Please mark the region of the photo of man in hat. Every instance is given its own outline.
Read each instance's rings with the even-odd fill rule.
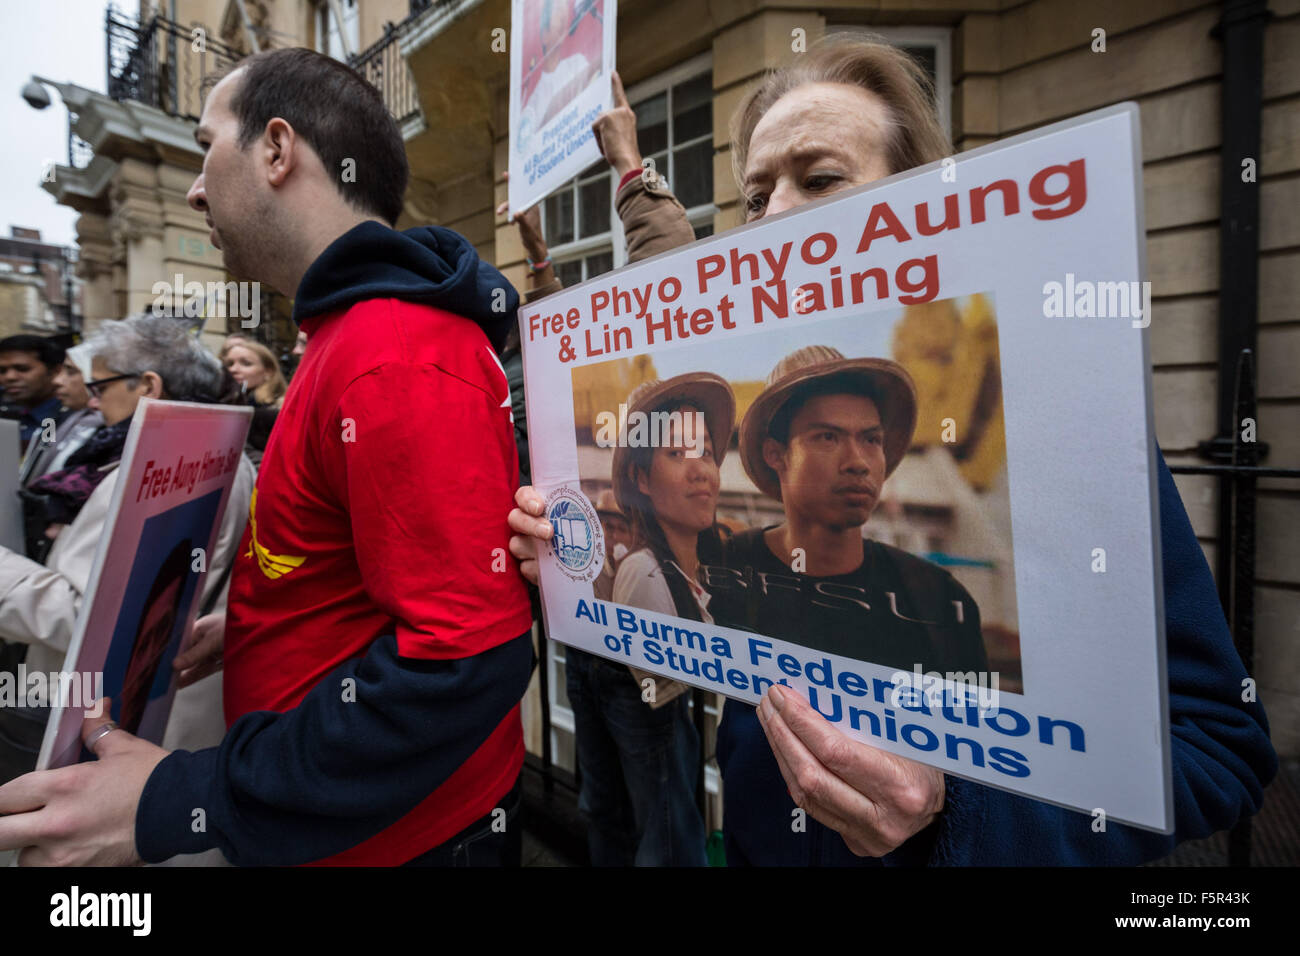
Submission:
[[[915,389],[908,373],[899,364],[880,358],[845,358],[837,349],[813,345],[793,351],[779,362],[740,423],[739,447],[743,468],[760,492],[783,503],[784,522],[746,531],[729,540],[723,565],[702,570],[715,621],[823,651],[904,670],[983,671],[988,669],[977,604],[949,572],[902,550],[863,537],[862,529],[882,496],[883,486],[910,447],[917,417]]]

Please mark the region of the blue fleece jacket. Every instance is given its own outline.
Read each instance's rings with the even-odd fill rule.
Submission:
[[[400,819],[452,776],[518,704],[526,688],[533,662],[531,637],[527,633],[483,653],[454,661],[402,658],[391,632],[372,641],[361,657],[350,660],[318,682],[297,707],[283,713],[256,711],[239,717],[218,747],[196,752],[176,751],[159,763],[146,784],[136,814],[136,850],[147,863],[218,846],[231,862],[242,865],[290,865],[326,858],[357,845]],[[481,261],[468,241],[451,230],[429,226],[401,232],[367,221],[334,241],[306,271],[295,298],[294,320],[341,310],[361,301],[386,297],[435,306],[475,321],[499,349],[518,308],[518,294],[495,268]],[[338,706],[342,679],[353,678],[359,703]],[[204,826],[196,832],[194,810],[204,810]],[[414,847],[413,856],[429,848]]]
[[[1210,572],[1162,455],[1158,465],[1175,823],[1175,833],[1166,836],[1111,822],[1104,832],[1093,832],[1091,816],[946,775],[945,809],[935,823],[881,859],[854,856],[837,833],[808,818],[806,833],[794,833],[788,824],[794,806],[753,708],[728,701],[717,737],[717,754],[724,781],[726,853],[729,865],[949,866],[962,865],[1133,865],[1169,854],[1180,841],[1209,836],[1260,810],[1264,787],[1277,772],[1277,758],[1269,740],[1267,720],[1261,703],[1241,701],[1246,671],[1234,647]]]

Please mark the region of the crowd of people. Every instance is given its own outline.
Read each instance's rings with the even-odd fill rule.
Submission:
[[[228,597],[210,596],[177,668],[190,692],[221,683],[224,716],[212,697],[176,709],[161,748],[97,717],[84,728],[95,762],[23,775],[0,787],[0,849],[17,849],[24,864],[128,864],[205,853],[239,864],[517,865],[523,736],[519,707],[533,667],[537,546],[553,533],[530,481],[514,288],[459,235],[436,225],[395,231],[408,175],[401,135],[377,92],[341,63],[303,49],[263,52],[243,60],[209,93],[196,135],[206,160],[188,198],[204,214],[232,275],[264,282],[290,297],[305,346],[291,386],[257,342],[230,340],[218,362],[172,319],[144,316],[112,324],[64,356],[0,342],[0,373],[43,474],[23,477],[47,503],[33,527],[54,544],[45,558],[0,554],[0,636],[58,658],[75,617],[118,442],[140,397],[230,401],[232,379],[260,414],[275,413],[242,469],[222,533]],[[1175,826],[1168,837],[1115,823],[1099,833],[1088,816],[965,780],[848,739],[794,694],[771,686],[757,707],[728,701],[718,736],[728,865],[1138,864],[1256,813],[1277,766],[1262,706],[1240,694],[1245,671],[1233,647],[1211,577],[1163,459],[1159,479]],[[747,561],[799,583],[822,576],[854,581],[923,561],[862,538],[875,495],[909,445],[917,414],[907,373],[886,361],[849,360],[812,340],[780,362],[739,425],[741,463],[760,491],[786,504],[786,522],[733,535],[716,520],[720,472],[737,414],[728,383],[706,371],[643,384],[626,399],[632,410],[700,413],[704,454],[680,455],[683,435],[661,447],[616,449],[609,492],[595,502],[606,529],[607,571],[593,584],[598,597],[704,622],[743,626],[746,613],[710,591],[708,570]],[[768,76],[736,109],[731,154],[749,222],[951,155],[923,69],[893,46],[843,36],[819,44]],[[705,829],[693,792],[701,745],[682,686],[608,661],[570,648],[567,676],[594,865],[704,865]],[[694,241],[683,206],[642,164],[633,113],[616,75],[613,107],[594,122],[596,140],[619,181],[615,202],[633,262]],[[852,514],[821,522],[798,507],[799,495],[834,471],[875,476],[843,503]],[[535,209],[512,212],[529,262],[526,300],[560,288]],[[810,420],[843,422],[840,459],[807,447]],[[37,433],[45,416],[81,411],[62,448],[42,448]],[[253,557],[259,547],[302,558],[288,573],[268,574]],[[808,567],[794,570],[785,556],[814,540]],[[370,174],[340,183],[339,157]],[[976,638],[962,662],[985,666]],[[202,833],[190,827],[193,807],[207,811]]]
[[[0,638],[5,668],[24,662],[29,672],[60,672],[91,575],[97,546],[104,535],[128,431],[141,398],[220,404],[250,404],[266,418],[262,436],[253,433],[237,473],[200,606],[206,613],[224,606],[228,575],[245,523],[256,471],[251,456],[260,456],[279,404],[267,383],[285,384],[279,361],[266,346],[231,335],[220,360],[199,341],[199,330],[191,321],[166,315],[141,314],[105,324],[84,342],[65,349],[41,335],[17,335],[0,340],[0,377],[5,390],[5,415],[18,421],[22,455],[15,508],[22,507],[24,534],[22,550],[0,547]],[[170,747],[210,747],[224,735],[219,672],[199,687],[184,673],[165,741]],[[49,711],[47,705],[0,709],[0,778],[7,780],[34,768]],[[235,348],[260,360],[257,371],[239,368]]]

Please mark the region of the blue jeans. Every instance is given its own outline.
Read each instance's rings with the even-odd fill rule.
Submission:
[[[596,866],[706,866],[704,823],[694,797],[701,743],[691,721],[687,694],[655,710],[641,700],[641,689],[627,667],[570,647],[566,649],[566,685],[575,718],[576,744],[581,780],[579,807],[587,818],[591,863]]]

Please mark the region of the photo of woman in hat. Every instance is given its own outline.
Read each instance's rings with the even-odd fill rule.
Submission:
[[[615,603],[709,623],[708,594],[697,579],[701,560],[716,560],[721,553],[721,537],[715,514],[720,490],[720,463],[725,454],[735,416],[735,404],[730,385],[716,374],[703,372],[682,374],[662,382],[644,382],[629,396],[628,416],[667,417],[671,435],[657,446],[617,447],[613,458],[612,477],[615,497],[632,526],[633,548],[620,564],[612,595]],[[696,432],[696,423],[703,421],[703,435]]]
[[[701,742],[691,717],[686,686],[571,647],[566,650],[566,689],[574,714],[578,762],[582,772],[579,804],[587,818],[591,859],[594,866],[705,865],[705,826],[694,794]],[[650,612],[709,623],[708,596],[697,579],[700,562],[720,553],[721,541],[715,515],[720,487],[719,463],[725,453],[735,416],[734,398],[727,381],[710,373],[690,373],[639,385],[627,400],[627,421],[658,415],[670,425],[643,442],[646,432],[629,429],[615,451],[611,469],[614,502],[598,495],[598,508],[626,520],[631,530],[631,549],[618,563],[613,586],[613,602]]]

